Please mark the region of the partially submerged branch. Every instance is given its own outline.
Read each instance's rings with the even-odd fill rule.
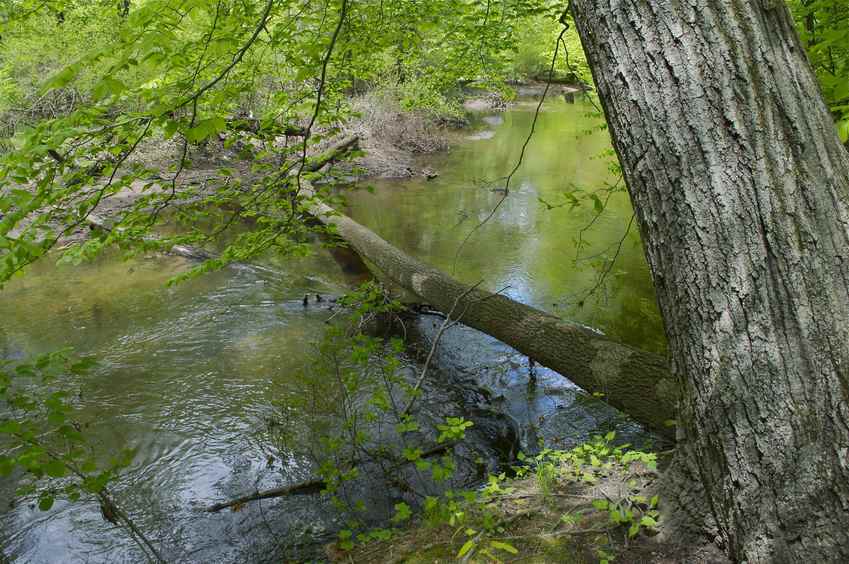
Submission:
[[[319,493],[327,487],[327,483],[322,479],[315,479],[254,493],[207,507],[204,511],[213,513],[229,508],[237,508],[249,502],[295,495],[306,495]],[[428,449],[421,454],[419,458],[422,459],[444,453],[453,447],[455,443],[447,443],[437,445]],[[390,470],[396,470],[413,462],[408,460],[404,460],[396,463]]]
[[[372,264],[387,278],[443,312],[447,312],[456,307],[464,310],[463,323],[499,339],[539,363],[560,373],[588,392],[599,395],[608,403],[665,437],[673,438],[673,428],[669,425],[675,418],[676,384],[664,357],[614,342],[577,324],[570,323],[548,313],[515,301],[505,296],[470,287],[404,253],[368,229],[316,199],[310,207],[310,213],[329,226],[355,250]],[[302,194],[309,198],[316,194],[307,188]]]
[[[204,510],[212,513],[231,508],[236,508],[249,502],[293,495],[306,495],[319,493],[326,488],[326,482],[320,479],[316,479],[287,486],[271,489],[244,496],[210,506]]]

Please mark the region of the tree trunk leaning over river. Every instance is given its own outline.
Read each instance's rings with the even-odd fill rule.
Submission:
[[[338,235],[388,279],[445,313],[454,308],[455,318],[464,324],[493,336],[543,365],[561,373],[586,391],[601,394],[605,401],[660,434],[671,438],[670,419],[674,418],[675,384],[668,370],[666,358],[614,342],[597,333],[501,295],[466,285],[404,253],[363,226],[334,210],[316,198],[309,188],[303,194],[308,211],[320,220],[332,226]]]
[[[598,89],[639,222],[669,342],[673,370],[680,382],[679,428],[681,440],[668,480],[678,486],[677,515],[718,538],[733,559],[747,562],[849,561],[849,155],[842,146],[783,1],[696,0],[686,3],[665,0],[649,3],[614,0],[571,0],[575,19]]]

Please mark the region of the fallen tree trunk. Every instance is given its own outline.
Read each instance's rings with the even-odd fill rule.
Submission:
[[[366,259],[390,280],[445,313],[456,305],[455,311],[463,312],[461,322],[496,338],[545,366],[560,373],[588,392],[602,394],[605,401],[661,435],[671,438],[674,432],[668,422],[675,419],[676,384],[663,357],[614,342],[585,328],[500,295],[466,285],[404,253],[366,228],[322,202],[306,180],[302,180],[302,196],[307,197],[309,213],[328,226],[360,256]],[[358,137],[348,137],[335,144],[325,152],[307,160],[303,168],[304,172],[314,172],[335,161],[357,147]],[[197,249],[188,247],[175,252],[191,258],[204,258]]]
[[[501,295],[470,287],[404,253],[371,231],[317,199],[312,199],[309,208],[310,213],[327,225],[390,280],[443,312],[448,312],[457,301],[456,311],[463,312],[461,322],[496,338],[545,366],[560,373],[588,392],[602,394],[605,401],[665,437],[672,438],[674,434],[670,421],[674,421],[677,387],[664,357],[614,342],[587,329]],[[314,192],[309,190],[303,195],[314,196]]]

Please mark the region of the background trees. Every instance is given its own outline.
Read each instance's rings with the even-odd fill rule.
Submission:
[[[797,29],[821,88],[827,105],[837,120],[839,135],[844,144],[849,142],[849,8],[846,4],[827,0],[793,0],[788,3],[794,17]]]

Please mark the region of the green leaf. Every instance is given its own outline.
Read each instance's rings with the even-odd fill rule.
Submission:
[[[55,410],[51,410],[47,416],[47,420],[49,424],[55,426],[59,426],[64,423],[66,418],[65,414],[61,411]]]
[[[4,421],[0,420],[0,434],[15,434],[21,432],[21,425],[16,421],[12,420],[8,420]]]
[[[628,535],[630,539],[636,536],[640,529],[640,523],[638,522],[634,522],[630,527],[628,531]]]
[[[596,194],[593,194],[590,196],[593,202],[595,212],[600,213],[604,211],[604,205],[601,200]]]
[[[47,511],[51,509],[54,503],[54,499],[52,495],[43,495],[39,500],[38,506],[41,511]]]
[[[491,541],[490,546],[495,549],[504,551],[513,554],[518,554],[518,549],[511,545],[507,543],[498,541]]]
[[[0,456],[0,476],[6,476],[10,475],[13,470],[15,465],[14,461],[10,458],[6,456]]]
[[[73,64],[66,67],[47,81],[41,88],[40,93],[42,95],[54,89],[60,88],[65,86],[75,79],[81,69],[80,65]]]
[[[58,478],[63,477],[66,473],[66,466],[60,461],[56,460],[52,460],[43,466],[43,469],[47,475],[54,478]]]
[[[405,503],[402,502],[395,505],[396,512],[392,519],[393,522],[398,523],[407,520],[412,516],[412,512],[409,506]]]
[[[186,137],[190,142],[198,142],[203,140],[214,134],[224,130],[226,127],[226,121],[221,117],[214,117],[208,119],[202,120],[194,127],[187,132]]]
[[[609,504],[607,500],[601,499],[597,499],[592,501],[592,506],[598,510],[605,510],[607,509]]]
[[[467,554],[475,545],[475,539],[473,538],[466,541],[457,553],[457,558],[461,558]]]
[[[412,462],[420,459],[423,453],[421,449],[417,448],[413,449],[408,447],[403,449],[403,455],[405,459]]]
[[[176,133],[179,128],[179,122],[172,120],[167,120],[163,129],[163,135],[165,139],[170,139]]]
[[[126,90],[126,86],[123,82],[108,76],[102,79],[93,89],[93,95],[95,100],[100,100],[112,96],[116,96]]]
[[[849,139],[849,119],[844,119],[837,122],[837,126],[838,134],[840,138],[841,142],[846,143]]]
[[[640,524],[647,527],[653,528],[657,526],[657,521],[653,518],[649,516],[643,516],[640,521]]]

